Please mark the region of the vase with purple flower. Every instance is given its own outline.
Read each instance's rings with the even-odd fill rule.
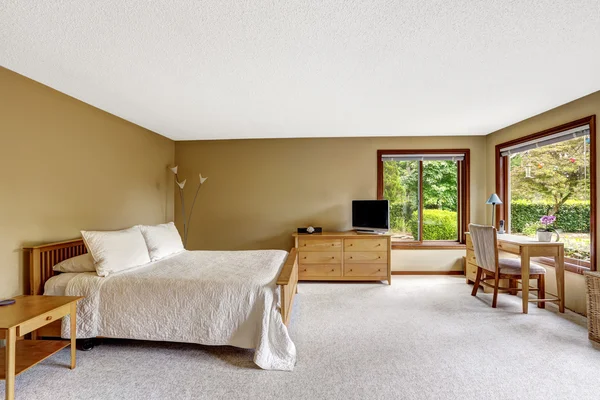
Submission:
[[[537,235],[538,241],[543,242],[550,242],[552,239],[552,235],[556,233],[556,239],[557,243],[560,239],[558,232],[554,228],[550,227],[556,220],[556,217],[552,215],[547,215],[540,218],[540,222],[545,226],[537,230]]]

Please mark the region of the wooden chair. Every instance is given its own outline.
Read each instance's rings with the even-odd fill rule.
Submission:
[[[521,273],[521,264],[519,258],[498,258],[497,234],[496,230],[493,226],[488,226],[469,224],[469,231],[473,244],[477,265],[477,271],[476,278],[472,292],[472,296],[476,296],[480,284],[494,289],[493,296],[492,307],[496,308],[497,302],[497,298],[499,290],[506,290],[513,294],[523,289],[518,288],[517,280],[522,278]],[[537,288],[530,288],[530,290],[537,291],[538,299],[545,299],[545,268],[538,264],[530,263],[530,271],[529,278],[537,280]],[[511,284],[508,288],[498,286],[501,279],[508,279]],[[544,308],[544,302],[538,302],[538,308]],[[493,280],[493,285],[486,282],[488,280]]]

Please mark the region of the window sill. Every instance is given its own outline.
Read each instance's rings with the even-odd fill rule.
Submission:
[[[565,264],[565,271],[581,275],[583,275],[585,271],[591,271],[591,269],[586,267],[577,266],[569,264]]]
[[[573,263],[572,263],[567,260],[566,259],[564,263],[565,267],[565,271],[581,275],[583,275],[585,271],[591,271],[591,268]],[[540,257],[532,260],[544,265],[551,267],[555,267],[553,258],[544,257]]]
[[[466,249],[466,245],[458,242],[452,241],[426,241],[418,243],[396,242],[392,241],[392,250],[461,250]]]

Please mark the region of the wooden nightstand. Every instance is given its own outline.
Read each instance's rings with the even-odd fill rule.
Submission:
[[[0,379],[5,379],[6,391],[6,400],[14,400],[14,392],[15,376],[26,370],[71,344],[71,369],[75,368],[76,362],[76,303],[83,297],[59,296],[20,296],[15,298],[16,304],[0,307],[0,338],[5,337],[7,347],[0,349],[0,358],[5,358],[5,363],[0,366]],[[70,314],[71,336],[70,341],[65,340],[17,340],[17,337],[32,333],[32,338],[36,339],[35,330]]]

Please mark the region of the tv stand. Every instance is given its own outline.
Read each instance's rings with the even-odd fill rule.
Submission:
[[[348,232],[328,232],[309,234],[294,234],[295,245],[298,250],[299,280],[326,281],[380,281],[387,280],[391,285],[391,235],[387,233],[378,234],[372,233],[350,231]]]

